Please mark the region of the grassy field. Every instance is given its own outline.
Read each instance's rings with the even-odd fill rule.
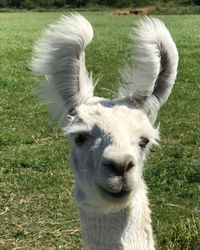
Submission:
[[[31,57],[33,44],[40,35],[45,26],[60,16],[60,13],[20,13],[6,14],[0,13],[0,20],[0,173],[0,249],[44,249],[81,250],[79,220],[73,200],[73,178],[68,165],[69,153],[69,147],[61,133],[55,131],[53,125],[48,123],[48,115],[46,106],[38,103],[32,92],[38,79],[32,75],[27,66]],[[200,16],[159,16],[169,28],[176,42],[180,55],[180,62],[178,78],[172,94],[168,102],[162,109],[158,119],[160,123],[161,139],[160,147],[154,148],[146,165],[145,178],[148,185],[152,212],[154,230],[156,235],[158,249],[174,250],[198,250],[200,246],[200,195],[199,191],[200,173],[199,137],[200,133],[200,106],[199,102],[200,86]],[[93,75],[98,75],[100,81],[96,89],[96,93],[109,97],[115,96],[119,79],[118,71],[126,61],[128,53],[128,34],[138,17],[114,16],[109,13],[84,12],[83,14],[92,22],[95,30],[95,37],[93,42],[87,50],[87,61],[88,69],[93,71]]]

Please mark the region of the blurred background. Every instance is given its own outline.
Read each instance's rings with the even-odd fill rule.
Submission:
[[[7,8],[12,9],[25,9],[29,10],[36,9],[41,11],[44,9],[60,9],[73,8],[97,10],[101,9],[114,8],[133,8],[144,7],[148,8],[148,12],[155,14],[163,13],[168,14],[173,14],[177,13],[179,14],[196,13],[200,13],[200,0],[0,0],[0,7],[1,11],[7,9]]]

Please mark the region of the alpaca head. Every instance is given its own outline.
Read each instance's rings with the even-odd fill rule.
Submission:
[[[90,105],[82,105],[76,109],[76,114],[71,120],[65,131],[72,148],[71,163],[76,180],[76,193],[79,205],[84,206],[89,206],[90,208],[97,209],[104,212],[112,210],[118,210],[127,205],[135,191],[142,185],[142,165],[145,154],[151,144],[156,142],[158,138],[158,132],[151,124],[148,118],[142,110],[130,109],[125,106],[104,107],[100,104]]]
[[[84,48],[92,41],[93,30],[89,22],[82,16],[76,14],[69,17],[64,17],[49,28],[36,46],[32,67],[34,71],[45,76],[46,80],[41,89],[41,94],[44,99],[51,103],[53,108],[52,115],[61,114],[61,120],[66,121],[65,132],[72,146],[71,163],[76,181],[76,197],[78,206],[94,209],[98,211],[116,211],[126,207],[137,190],[143,185],[142,176],[142,166],[146,153],[151,145],[156,143],[158,139],[158,132],[153,126],[159,109],[169,96],[176,77],[178,58],[176,47],[165,25],[160,20],[147,18],[140,22],[132,37],[134,48],[131,56],[133,64],[126,67],[122,75],[122,79],[125,84],[120,86],[118,97],[112,100],[92,96],[94,85],[85,65]]]

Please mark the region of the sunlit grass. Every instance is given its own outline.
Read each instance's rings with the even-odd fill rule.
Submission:
[[[47,24],[51,23],[61,15],[60,13],[26,13],[4,14],[0,13],[0,36],[1,40],[0,53],[0,169],[0,249],[12,249],[16,247],[27,249],[58,249],[81,250],[79,223],[79,218],[73,200],[73,179],[69,166],[69,147],[61,133],[54,130],[54,126],[48,123],[48,115],[46,106],[39,104],[31,92],[36,85],[37,80],[28,69],[33,45]],[[162,109],[158,119],[160,123],[161,139],[160,147],[152,149],[151,155],[146,163],[145,178],[148,185],[152,212],[153,223],[157,241],[158,249],[196,249],[200,246],[199,233],[200,229],[199,202],[200,163],[199,148],[199,135],[200,109],[199,105],[200,77],[199,64],[200,20],[198,16],[159,16],[169,28],[176,42],[180,55],[180,62],[178,78],[172,94],[168,102]],[[129,51],[128,34],[138,17],[114,16],[108,12],[84,12],[83,14],[91,21],[95,30],[94,40],[87,50],[87,66],[99,80],[96,90],[96,94],[108,97],[113,97],[120,79],[119,70],[126,61]]]

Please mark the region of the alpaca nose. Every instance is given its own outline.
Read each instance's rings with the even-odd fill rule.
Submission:
[[[118,161],[113,159],[104,158],[102,162],[103,166],[105,166],[109,171],[118,176],[120,176],[124,177],[126,173],[128,173],[134,166],[134,160],[132,156],[130,155],[125,155],[122,161]]]

